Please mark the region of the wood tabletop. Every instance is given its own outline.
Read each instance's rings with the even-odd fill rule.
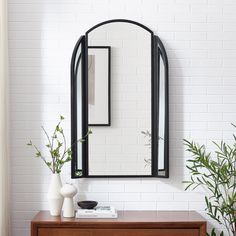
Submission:
[[[92,223],[130,223],[159,223],[157,222],[164,223],[175,223],[179,222],[188,223],[202,223],[207,222],[201,215],[194,211],[118,211],[118,219],[86,219],[68,218],[60,217],[62,216],[57,217],[51,216],[48,211],[40,211],[34,218],[31,222],[52,223],[56,224],[65,223],[71,223],[75,224]]]

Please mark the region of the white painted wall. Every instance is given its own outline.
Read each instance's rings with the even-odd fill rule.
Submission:
[[[66,131],[69,138],[70,108],[70,87],[69,68],[71,53],[76,40],[82,34],[90,27],[99,22],[115,18],[125,18],[138,21],[154,30],[163,41],[166,47],[170,64],[170,178],[166,180],[160,179],[97,179],[77,181],[79,189],[79,199],[87,198],[114,205],[119,209],[150,210],[196,210],[203,212],[204,208],[203,195],[190,192],[184,192],[181,181],[186,179],[188,173],[185,167],[185,161],[188,156],[184,151],[182,138],[192,138],[212,148],[210,140],[231,140],[231,134],[234,130],[230,124],[236,120],[236,71],[235,67],[236,51],[236,2],[231,0],[104,0],[9,0],[9,31],[10,65],[11,128],[12,197],[11,201],[12,209],[12,230],[13,236],[29,236],[30,220],[38,210],[47,209],[46,195],[50,174],[40,161],[32,158],[33,152],[24,145],[30,137],[39,145],[43,146],[43,138],[39,128],[43,125],[50,130],[56,122],[58,114],[62,114],[67,118],[65,123]],[[63,175],[64,181],[68,180],[70,175],[69,165]]]

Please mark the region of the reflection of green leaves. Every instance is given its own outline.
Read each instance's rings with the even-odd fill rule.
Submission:
[[[192,154],[194,158],[187,161],[188,162],[187,167],[190,171],[191,177],[189,181],[183,181],[187,184],[186,189],[194,189],[199,186],[203,186],[209,191],[209,196],[205,196],[206,210],[208,215],[220,224],[224,225],[226,228],[229,236],[231,235],[235,235],[236,231],[235,229],[236,219],[236,180],[236,139],[234,135],[234,144],[231,146],[222,141],[220,143],[212,142],[216,147],[216,151],[212,154],[207,152],[204,145],[199,145],[194,142],[191,142],[187,140],[184,140],[184,143],[187,148],[186,150]],[[210,236],[215,236],[216,234],[214,230],[212,230],[211,235],[207,234]],[[223,236],[223,232],[221,232],[220,236]]]
[[[63,128],[61,127],[61,123],[65,118],[62,116],[60,116],[60,120],[56,126],[52,135],[50,137],[49,135],[42,125],[42,127],[41,127],[47,139],[47,143],[45,146],[50,154],[51,158],[51,161],[49,161],[44,157],[39,149],[33,144],[31,140],[27,144],[28,146],[32,146],[35,150],[36,151],[35,156],[41,158],[53,173],[60,173],[62,168],[66,163],[71,161],[72,157],[72,152],[71,147],[76,144],[75,143],[73,144],[69,147],[67,147],[66,140]],[[77,140],[80,142],[85,141],[88,135],[92,133],[90,129],[87,134],[80,140]]]
[[[147,131],[142,131],[140,132],[146,136],[151,137],[151,135],[150,131],[146,130]]]
[[[77,177],[82,176],[82,170],[77,170],[75,173],[75,174]]]
[[[41,152],[37,151],[36,153],[36,157],[41,157]]]
[[[147,143],[144,145],[149,147],[150,149],[151,147],[151,131],[150,133],[147,129],[146,131],[141,131],[141,132],[144,136],[144,138],[148,138]],[[151,159],[150,158],[148,159],[144,159],[145,163],[145,167],[150,166],[151,166]]]
[[[32,146],[33,145],[31,139],[28,144],[27,142],[28,147],[29,146]]]
[[[148,130],[144,131],[141,131],[141,133],[145,136],[143,137],[148,139],[146,144],[145,145],[146,147],[147,145],[150,149],[152,145],[152,135],[150,131]],[[152,164],[152,163],[151,159],[144,159],[144,160],[146,163],[145,167]],[[158,139],[160,140],[164,140],[163,138],[159,136]]]
[[[150,146],[151,146],[152,136],[151,132],[147,130],[145,131],[141,131],[141,132],[144,136],[144,138],[148,138],[148,143],[145,145]],[[163,140],[165,139],[159,136],[158,138],[159,140]]]
[[[144,136],[144,138],[148,138],[147,143],[144,145],[151,147],[151,139],[152,141],[151,137],[152,137],[151,133],[147,130],[148,131],[141,131],[141,132]]]
[[[145,163],[145,167],[150,166],[151,166],[151,163],[152,165],[151,159],[144,159]]]

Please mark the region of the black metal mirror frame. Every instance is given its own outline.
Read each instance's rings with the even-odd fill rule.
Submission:
[[[153,31],[147,27],[137,22],[124,19],[116,19],[103,22],[96,25],[87,31],[85,35],[80,37],[74,48],[71,60],[71,138],[72,150],[71,173],[71,178],[99,178],[110,177],[115,178],[146,177],[151,178],[149,177],[169,178],[169,124],[168,79],[168,61],[166,52],[163,44],[158,36],[154,35]],[[82,92],[81,96],[82,104],[81,124],[82,130],[82,136],[85,137],[88,131],[88,106],[85,104],[88,104],[88,39],[88,33],[103,25],[116,22],[123,22],[133,24],[138,26],[149,32],[151,35],[151,89],[152,93],[151,96],[151,108],[152,112],[151,116],[152,138],[152,153],[151,157],[152,163],[151,175],[89,175],[89,159],[88,146],[89,138],[86,137],[84,142],[81,143],[82,151],[82,169],[78,169],[77,157],[78,153],[78,140],[82,137],[78,137],[77,132],[77,78],[77,71],[79,63],[81,62],[81,84]],[[159,75],[160,65],[159,63],[161,57],[165,68],[165,115],[164,160],[164,167],[165,175],[158,175],[158,140],[159,134],[158,135],[159,100]],[[81,44],[81,52],[77,58],[76,55]]]

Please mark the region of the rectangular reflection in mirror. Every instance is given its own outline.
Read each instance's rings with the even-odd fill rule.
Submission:
[[[95,55],[90,55],[90,53],[89,51],[88,58],[88,89],[88,104],[90,108],[90,105],[94,105],[95,103]],[[91,120],[91,115],[91,111],[89,112],[90,116],[90,120]],[[91,121],[90,121],[89,120],[89,124],[91,124]]]
[[[151,33],[135,25],[122,22],[116,22],[109,24],[103,25],[88,33],[88,46],[102,46],[106,45],[111,47],[111,126],[105,127],[97,127],[89,126],[93,133],[89,137],[89,176],[95,176],[108,175],[112,176],[116,175],[121,176],[139,175],[151,176],[151,148],[149,140],[141,131],[147,131],[151,132]]]
[[[109,63],[110,55],[110,47],[89,47],[88,50],[88,107],[89,119],[88,123],[92,126],[100,125],[101,126],[105,126],[110,124],[109,115],[109,103],[110,96],[109,98],[110,89],[109,85],[110,75],[110,61]]]
[[[78,49],[76,56],[75,71],[75,76],[76,74],[75,80],[76,78],[77,97],[77,137],[78,139],[82,138],[82,70],[81,61],[82,63],[81,56],[81,45]],[[82,146],[81,142],[77,142],[77,169],[82,169]]]
[[[162,57],[160,54],[159,63],[159,88],[159,124],[158,151],[158,175],[165,175],[165,166],[164,159],[165,161],[164,155],[165,155],[164,151],[164,147],[165,141],[164,143],[165,131],[165,69]]]

